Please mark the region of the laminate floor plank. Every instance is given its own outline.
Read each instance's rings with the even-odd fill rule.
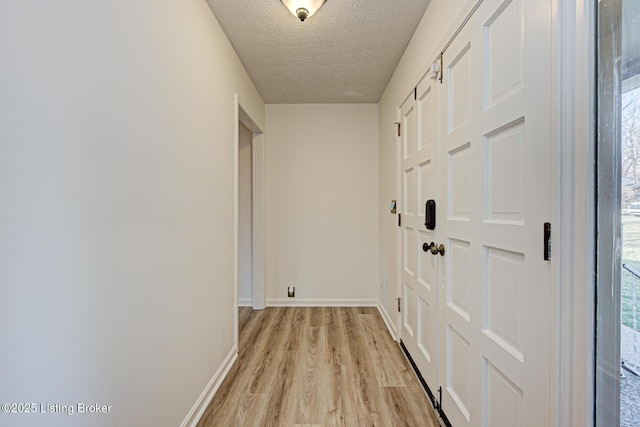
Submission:
[[[306,327],[306,331],[303,351],[300,355],[301,367],[297,384],[298,407],[297,422],[300,424],[315,424],[321,421],[322,415],[322,408],[326,407],[327,399],[325,395],[322,382],[323,374],[320,360],[322,360],[322,349],[320,344],[322,340],[323,328],[311,326],[311,318],[309,315]]]
[[[348,351],[346,337],[343,328],[340,327],[341,322],[341,318],[339,310],[330,308],[325,311],[325,322],[327,330],[326,339],[327,352],[325,359],[327,364],[340,365],[344,363],[348,363]]]
[[[369,307],[297,308],[274,307],[255,312],[249,307],[240,309],[239,316],[240,333],[238,358],[198,423],[198,427],[290,427],[294,426],[329,427],[358,427],[362,426],[399,427],[411,426],[438,427],[438,422],[424,393],[397,345],[391,338],[376,308]]]
[[[364,425],[378,425],[382,426],[391,425],[390,419],[385,407],[381,391],[377,381],[375,368],[371,359],[370,349],[366,346],[362,327],[359,316],[362,310],[357,308],[347,307],[339,309],[342,317],[342,324],[346,333],[351,363],[346,366],[352,385],[349,390],[354,392],[353,396],[355,403],[354,408],[357,412],[358,421]]]
[[[405,386],[404,379],[409,368],[395,360],[395,363],[389,363],[390,360],[394,360],[395,349],[390,347],[387,339],[381,339],[381,332],[376,321],[376,316],[372,314],[360,314],[360,320],[363,327],[363,332],[376,375],[379,387],[400,387]]]
[[[257,413],[265,413],[269,398],[269,393],[243,393],[241,399],[238,409],[236,419],[238,427],[264,427],[263,420],[259,417],[254,416]]]
[[[321,380],[320,387],[322,387],[322,393],[324,397],[324,421],[323,425],[332,427],[345,426],[344,411],[344,405],[342,401],[342,396],[340,382],[340,375],[341,365],[323,365],[322,370],[323,374]]]
[[[247,322],[252,318],[252,311],[253,311],[251,307],[240,307],[239,310],[238,318],[239,322],[239,330],[243,330],[246,326]]]
[[[291,356],[290,352],[276,352],[281,356],[277,361],[277,376],[272,383],[271,388],[268,393],[270,397],[264,417],[264,426],[289,426],[295,424],[296,413],[295,408],[296,386],[294,372],[296,369],[295,365],[291,363]],[[257,417],[262,417],[258,413]]]
[[[288,354],[284,349],[285,340],[278,337],[284,338],[289,332],[291,327],[287,327],[293,319],[292,312],[290,312],[289,320],[284,316],[276,315],[272,326],[264,342],[264,346],[260,347],[251,345],[252,353],[255,358],[254,363],[248,363],[245,368],[248,372],[250,381],[248,386],[247,391],[253,393],[265,393],[271,391],[273,382],[278,376],[283,362],[285,362]]]
[[[423,420],[428,419],[429,415],[419,407],[415,405],[408,389],[399,387],[385,387],[383,390],[388,411],[392,416],[392,425],[396,426],[417,427],[429,426],[430,427],[435,427],[439,425],[438,423],[426,424]]]

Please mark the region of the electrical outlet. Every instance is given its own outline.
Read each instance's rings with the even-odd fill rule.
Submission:
[[[288,289],[288,297],[292,298],[295,297],[295,286],[289,286]]]

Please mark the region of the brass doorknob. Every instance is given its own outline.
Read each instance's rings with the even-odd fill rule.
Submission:
[[[437,246],[434,242],[429,243],[431,244],[424,243],[422,247],[424,252],[428,252],[427,251],[431,252],[431,254],[435,255],[439,254],[444,257],[445,251],[445,245],[441,244]]]

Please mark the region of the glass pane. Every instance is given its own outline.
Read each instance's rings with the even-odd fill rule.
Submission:
[[[596,427],[616,427],[620,425],[620,346],[621,258],[621,190],[620,97],[621,93],[620,78],[622,0],[602,0],[597,3],[598,7],[597,43],[598,47],[597,60],[597,163],[597,264],[596,351],[596,400],[595,405]]]
[[[620,425],[625,427],[640,426],[640,198],[640,1],[624,0],[622,6],[622,54],[621,75],[622,79],[621,90],[621,143],[622,157],[621,162],[622,228],[623,232],[621,306],[621,338],[620,347],[622,368],[620,382]]]
[[[598,226],[596,338],[596,426],[640,426],[640,118],[640,0],[600,0],[598,4],[598,78],[597,82],[598,110],[597,222]]]

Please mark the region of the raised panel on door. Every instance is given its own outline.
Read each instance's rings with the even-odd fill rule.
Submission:
[[[444,378],[448,398],[454,403],[459,414],[455,413],[455,418],[449,418],[453,425],[460,425],[459,415],[461,415],[467,423],[470,419],[470,403],[473,396],[471,396],[472,391],[470,386],[471,382],[471,365],[472,359],[470,342],[450,323],[447,326],[443,348],[446,355],[446,366]]]
[[[448,250],[438,269],[439,303],[439,331],[445,332],[445,341],[440,344],[439,367],[443,410],[453,426],[491,426],[550,425],[548,396],[550,391],[549,331],[550,265],[542,257],[542,229],[549,217],[551,88],[548,81],[552,50],[550,34],[551,22],[550,1],[504,0],[485,0],[444,54],[443,83],[439,88],[439,110],[445,112],[439,121],[439,193],[446,208],[437,234]]]
[[[403,266],[403,277],[402,281],[403,291],[402,299],[404,304],[404,310],[402,310],[402,315],[404,331],[403,338],[410,339],[415,339],[415,334],[417,330],[416,303],[416,279],[415,275],[416,269],[417,250],[416,230],[409,226],[403,224],[402,228]]]
[[[436,257],[423,251],[423,245],[437,240],[435,232],[425,228],[425,205],[428,199],[436,199],[437,185],[436,153],[437,145],[436,133],[437,95],[433,81],[424,81],[419,84],[416,90],[401,107],[402,134],[401,139],[401,212],[402,216],[401,237],[401,286],[402,308],[401,321],[402,325],[401,336],[402,341],[431,390],[435,392],[437,381],[438,334],[437,327],[437,275],[438,261]]]

